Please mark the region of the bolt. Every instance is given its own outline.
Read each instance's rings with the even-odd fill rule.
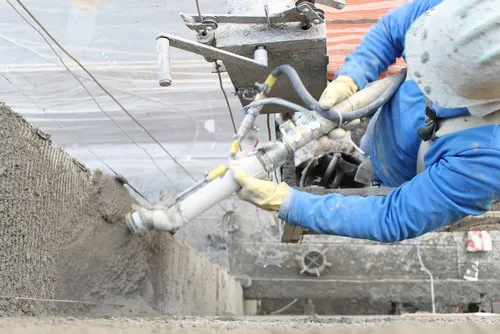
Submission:
[[[308,8],[304,8],[302,11],[302,13],[308,13],[309,11],[309,9]]]
[[[314,18],[312,22],[315,24],[319,24],[320,22],[320,20],[316,18],[315,20]]]
[[[211,26],[207,26],[206,30],[208,31],[212,31],[213,29],[213,27]]]

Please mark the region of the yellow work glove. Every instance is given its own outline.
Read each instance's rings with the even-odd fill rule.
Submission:
[[[331,82],[328,85],[322,94],[319,101],[320,107],[326,110],[334,107],[338,103],[348,98],[354,94],[359,89],[357,85],[351,77],[341,75]]]
[[[239,198],[253,204],[262,209],[268,211],[279,211],[284,199],[290,188],[287,184],[283,182],[279,184],[269,181],[257,179],[249,175],[241,164],[241,160],[237,159],[229,163],[229,168],[236,181],[241,185],[242,189],[237,194]]]

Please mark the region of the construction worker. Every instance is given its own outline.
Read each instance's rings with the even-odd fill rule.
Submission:
[[[326,109],[347,98],[374,80],[401,56],[408,62],[408,77],[395,94],[373,117],[362,140],[362,148],[371,157],[375,182],[396,188],[386,196],[345,196],[334,194],[319,196],[292,189],[284,183],[279,184],[250,177],[236,160],[229,165],[233,174],[242,187],[239,197],[269,211],[279,211],[279,217],[291,225],[298,226],[321,233],[386,242],[394,242],[416,237],[457,221],[469,215],[480,215],[489,210],[494,203],[500,201],[500,96],[500,0],[415,0],[387,14],[368,32],[357,49],[346,57],[345,63],[325,90],[320,100],[321,106]],[[423,162],[418,162],[419,152]]]

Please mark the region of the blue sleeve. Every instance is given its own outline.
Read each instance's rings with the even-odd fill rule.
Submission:
[[[373,81],[400,57],[402,56],[404,49],[404,40],[406,32],[414,21],[422,14],[438,4],[443,0],[416,0],[391,11],[387,14],[367,32],[360,44],[355,50],[347,56],[343,65],[337,74],[350,76],[356,82],[360,89],[364,88],[367,84]]]
[[[389,193],[387,197],[377,196],[362,197],[358,196],[342,196],[338,194],[331,194],[320,196],[310,194],[296,190],[291,190],[278,215],[290,225],[300,226],[320,233],[386,242],[395,242],[416,237],[454,222],[469,215],[480,215],[491,209],[492,204],[500,200],[500,182],[499,171],[500,151],[493,149],[466,150],[463,155],[443,158],[409,181]]]

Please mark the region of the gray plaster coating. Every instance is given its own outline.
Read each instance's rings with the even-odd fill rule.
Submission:
[[[8,318],[0,319],[0,331],[12,334],[25,334],[35,332],[42,334],[82,334],[86,333],[109,334],[122,333],[120,334],[169,333],[190,334],[194,333],[213,334],[225,333],[298,334],[310,333],[319,334],[328,333],[351,334],[418,334],[423,333],[438,334],[496,334],[500,330],[499,317],[490,315],[474,315],[460,316],[438,315],[420,315],[422,316],[386,317],[343,317],[304,316],[234,317],[211,317],[205,318],[185,317],[129,318],[91,319],[57,318],[32,319]]]
[[[32,126],[3,103],[0,110],[0,251],[0,315],[15,315],[72,314],[100,316],[107,314],[148,315],[162,314],[213,315],[229,313],[242,314],[242,294],[240,285],[223,270],[201,257],[185,242],[167,233],[154,233],[141,237],[131,235],[122,219],[135,201],[128,191],[114,177],[88,169],[52,142],[49,135]]]

